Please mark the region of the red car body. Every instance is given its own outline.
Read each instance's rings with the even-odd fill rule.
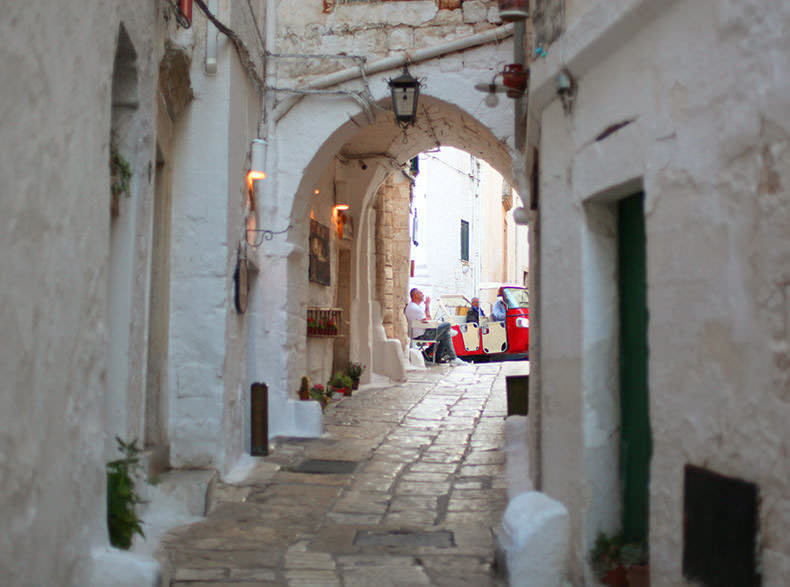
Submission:
[[[479,361],[517,359],[527,359],[529,351],[529,310],[527,289],[521,286],[505,285],[497,290],[506,305],[506,317],[503,321],[484,320],[478,323],[466,323],[463,305],[455,305],[455,312],[446,311],[446,317],[452,324],[452,339],[455,352],[459,358],[469,361]],[[467,300],[467,307],[472,307]]]

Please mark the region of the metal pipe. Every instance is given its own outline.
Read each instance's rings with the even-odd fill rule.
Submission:
[[[374,62],[365,67],[355,67],[347,68],[320,78],[306,84],[306,88],[313,89],[322,89],[336,85],[371,74],[396,69],[403,65],[422,62],[451,53],[494,42],[499,42],[513,35],[515,25],[510,24],[432,47],[417,50],[413,53],[403,52]],[[282,102],[272,113],[272,119],[275,124],[280,121],[302,97],[296,96]]]
[[[517,97],[514,103],[514,142],[517,151],[522,151],[524,147],[524,138],[525,134],[524,123],[524,95]],[[514,24],[514,62],[521,65],[526,72],[527,69],[526,57],[524,47],[524,41],[526,29],[525,21],[519,21]],[[527,84],[527,96],[530,89]],[[528,82],[529,84],[529,77],[527,77]]]

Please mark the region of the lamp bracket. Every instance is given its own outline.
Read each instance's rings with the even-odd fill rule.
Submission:
[[[263,241],[271,241],[275,235],[285,234],[294,227],[290,225],[282,231],[274,231],[267,229],[245,229],[248,236],[247,242],[254,248],[260,247]],[[249,235],[253,233],[256,237],[253,242],[249,242]]]

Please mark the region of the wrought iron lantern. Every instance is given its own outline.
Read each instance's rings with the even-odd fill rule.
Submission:
[[[406,65],[404,63],[403,72],[399,77],[390,79],[389,84],[391,91],[393,106],[396,122],[403,128],[415,124],[420,89],[421,83],[409,73]]]

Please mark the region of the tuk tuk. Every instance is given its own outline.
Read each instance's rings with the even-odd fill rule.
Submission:
[[[505,307],[504,319],[494,321],[490,308],[478,322],[466,322],[467,311],[471,308],[471,303],[465,296],[458,294],[443,295],[439,298],[434,315],[436,320],[449,322],[452,326],[452,339],[455,352],[459,358],[471,362],[497,360],[509,360],[528,359],[529,339],[529,298],[527,288],[517,285],[503,285],[498,288],[497,293]]]

